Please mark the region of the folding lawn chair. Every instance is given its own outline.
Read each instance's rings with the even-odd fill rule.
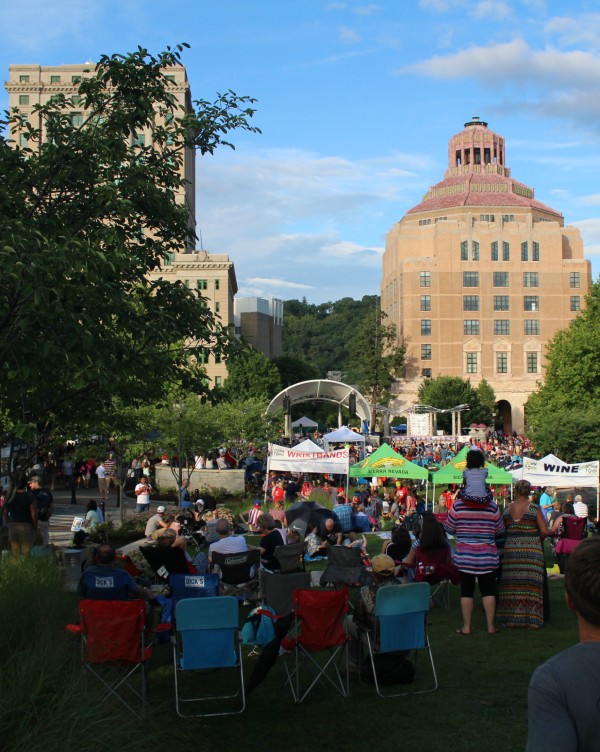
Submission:
[[[587,519],[569,515],[563,518],[563,534],[554,544],[554,553],[561,573],[565,573],[568,562],[568,557],[585,537],[586,531]]]
[[[372,574],[365,569],[360,549],[343,546],[335,546],[327,545],[327,552],[328,564],[321,577],[320,582],[321,586],[331,585],[335,587],[354,586],[364,586],[372,583]]]
[[[283,615],[291,613],[293,609],[293,592],[300,589],[309,589],[311,582],[311,576],[309,572],[297,572],[285,573],[262,571],[260,574],[262,598],[266,604],[272,607],[278,615]]]
[[[439,685],[427,632],[427,617],[430,605],[431,589],[429,583],[422,582],[403,585],[391,585],[379,588],[376,595],[375,612],[377,623],[376,633],[379,639],[379,644],[375,646],[373,634],[367,629],[365,633],[375,687],[378,695],[382,697],[391,697],[435,691]],[[428,689],[388,694],[381,693],[374,655],[388,653],[427,649],[433,674],[434,686]]]
[[[151,544],[149,545],[140,545],[139,550],[159,579],[167,580],[170,574],[191,574],[190,565],[182,548],[168,548]]]
[[[224,553],[212,552],[212,564],[219,567],[221,583],[226,594],[233,595],[242,600],[252,596],[252,592],[258,588],[258,573],[260,562],[260,549],[252,549],[245,552],[224,554]]]
[[[286,651],[291,651],[291,655],[284,655],[284,665],[289,685],[295,702],[300,704],[318,683],[328,684],[346,698],[349,694],[348,641],[346,627],[346,618],[348,610],[348,589],[342,589],[333,591],[315,590],[296,590],[293,596],[294,636],[283,639],[282,646]],[[301,690],[302,676],[312,670],[314,677],[307,687]],[[330,655],[321,661],[317,655],[326,652]],[[339,672],[342,659],[345,664],[342,668],[344,676]]]
[[[284,573],[298,572],[304,570],[303,547],[303,543],[292,543],[287,545],[277,546],[274,551],[274,557],[278,562],[280,566],[279,572]]]
[[[80,623],[67,625],[67,631],[81,636],[81,646],[84,668],[99,681],[105,690],[98,704],[112,697],[119,700],[135,717],[141,718],[145,709],[147,689],[147,662],[152,654],[152,645],[145,642],[146,605],[142,600],[119,601],[83,599],[79,605]],[[141,676],[139,689],[134,685],[137,673]],[[156,627],[157,632],[170,628],[170,624]],[[141,713],[133,706],[141,703]]]
[[[173,574],[169,576],[169,584],[174,609],[180,600],[187,598],[204,597],[215,597],[219,595],[219,574]]]
[[[238,629],[238,603],[236,598],[231,596],[185,599],[178,602],[175,609],[176,623],[176,633],[173,642],[174,674],[176,709],[180,717],[228,715],[242,712],[245,708],[245,694],[241,645]],[[214,669],[233,669],[239,676],[240,690],[232,694],[203,694],[192,697],[182,697],[179,675],[185,672],[214,671]],[[182,706],[188,703],[197,703],[201,708],[203,704],[211,701],[217,706],[213,708],[208,708],[206,712],[184,713]],[[240,709],[222,710],[222,701],[241,697],[241,705]],[[214,686],[215,678],[207,679],[206,673],[201,673],[202,681],[209,686]]]
[[[460,577],[458,569],[451,561],[450,549],[438,549],[427,551],[423,551],[417,548],[415,582],[428,582],[432,588],[431,594],[433,601],[449,610],[450,606],[450,585],[459,585]]]

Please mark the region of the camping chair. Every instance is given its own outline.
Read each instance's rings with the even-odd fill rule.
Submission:
[[[284,573],[298,572],[304,570],[303,548],[303,543],[292,543],[280,546],[277,546],[274,551],[274,557],[278,562],[280,566],[279,572]]]
[[[335,587],[368,585],[372,583],[372,576],[364,566],[360,549],[343,546],[332,546],[328,544],[327,549],[328,564],[321,577],[320,586],[332,585]]]
[[[226,715],[240,713],[245,709],[245,696],[241,644],[238,631],[238,603],[236,598],[231,596],[184,599],[178,602],[175,610],[176,622],[176,632],[173,643],[174,676],[176,707],[177,712],[180,717]],[[221,669],[224,668],[234,669],[239,676],[240,689],[232,694],[207,694],[191,697],[182,697],[179,677],[182,672]],[[241,705],[239,709],[223,710],[221,706],[222,701],[241,696]],[[183,713],[183,706],[188,703],[197,703],[201,712]],[[214,702],[217,707],[202,709],[202,703]],[[206,676],[202,675],[203,683],[214,686],[214,678],[206,683]]]
[[[143,600],[117,601],[83,599],[79,605],[80,623],[67,625],[67,631],[81,636],[81,649],[84,668],[102,684],[105,691],[99,703],[112,697],[119,700],[135,717],[141,718],[145,710],[147,687],[146,665],[152,654],[152,645],[145,642],[146,606]],[[133,683],[139,670],[141,682],[139,689]],[[156,628],[157,632],[169,629],[170,625],[160,625]],[[141,703],[141,713],[133,706]]]
[[[293,593],[297,590],[310,588],[311,576],[309,572],[293,572],[284,574],[276,572],[261,571],[260,575],[261,585],[261,593],[264,603],[272,607],[278,615],[283,615],[291,613],[293,609]]]
[[[143,545],[138,548],[156,575],[158,579],[167,580],[169,575],[178,574],[189,574],[193,572],[182,548],[170,548],[164,547],[152,545]]]
[[[434,602],[449,610],[450,606],[450,585],[459,585],[460,577],[457,567],[451,562],[450,548],[423,551],[419,548],[417,549],[415,582],[428,582],[432,587],[431,595]]]
[[[562,536],[558,539],[554,545],[554,552],[561,574],[565,572],[568,557],[575,549],[585,536],[586,532],[587,519],[574,516],[575,515],[569,515],[564,517],[562,522],[563,532]]]
[[[224,553],[212,552],[212,564],[219,567],[222,588],[227,595],[235,595],[239,600],[249,599],[253,595],[252,591],[256,590],[258,586],[258,573],[260,562],[260,549],[252,549],[244,552],[226,554]]]
[[[368,648],[375,687],[378,695],[382,697],[391,697],[435,691],[438,687],[438,681],[427,631],[427,619],[431,595],[431,587],[428,583],[422,582],[403,585],[395,585],[379,588],[376,595],[375,612],[379,645],[374,644],[376,637],[368,630],[364,631]],[[381,691],[376,670],[375,655],[388,653],[423,649],[427,649],[433,674],[434,686],[428,689],[384,695]]]
[[[348,640],[346,626],[346,618],[348,610],[348,589],[330,591],[316,590],[296,590],[293,596],[294,636],[283,640],[282,647],[291,652],[291,656],[284,656],[284,665],[289,685],[295,702],[299,705],[319,682],[330,685],[344,697],[349,697]],[[301,689],[303,668],[305,674],[312,670],[314,677],[305,689]],[[325,660],[320,660],[314,655],[328,651],[329,657]],[[340,663],[343,658],[345,663],[342,667],[345,677],[340,672]]]
[[[174,609],[180,600],[185,598],[204,597],[215,597],[219,595],[219,574],[205,574],[201,575],[193,574],[176,574],[174,575],[169,575],[169,584]]]

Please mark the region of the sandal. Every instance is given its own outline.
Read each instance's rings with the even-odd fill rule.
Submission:
[[[473,632],[473,630],[469,631],[470,632],[465,632],[462,627],[455,630],[456,634],[459,634],[465,636],[470,636]]]

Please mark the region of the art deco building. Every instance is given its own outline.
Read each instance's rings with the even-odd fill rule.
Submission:
[[[497,424],[508,430],[523,431],[525,401],[544,375],[545,345],[559,329],[566,327],[582,307],[591,282],[591,264],[583,257],[583,243],[577,228],[564,225],[562,213],[535,200],[533,189],[513,179],[506,164],[505,140],[475,117],[448,144],[448,167],[443,178],[389,231],[384,256],[381,288],[382,308],[396,327],[398,340],[406,346],[406,378],[399,383],[394,409],[401,412],[417,401],[417,391],[424,378],[448,375],[469,379],[475,387],[484,377],[495,390],[497,401]]]

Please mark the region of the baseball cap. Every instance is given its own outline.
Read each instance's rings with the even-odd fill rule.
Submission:
[[[255,502],[254,500],[254,506],[257,507],[261,506],[261,502],[260,500],[256,500]]]
[[[385,554],[380,554],[373,557],[371,561],[373,571],[381,576],[393,576],[395,569],[395,562],[391,557]]]
[[[157,507],[157,513],[162,514],[160,513],[165,513],[166,509],[165,506],[160,505],[160,506]]]

